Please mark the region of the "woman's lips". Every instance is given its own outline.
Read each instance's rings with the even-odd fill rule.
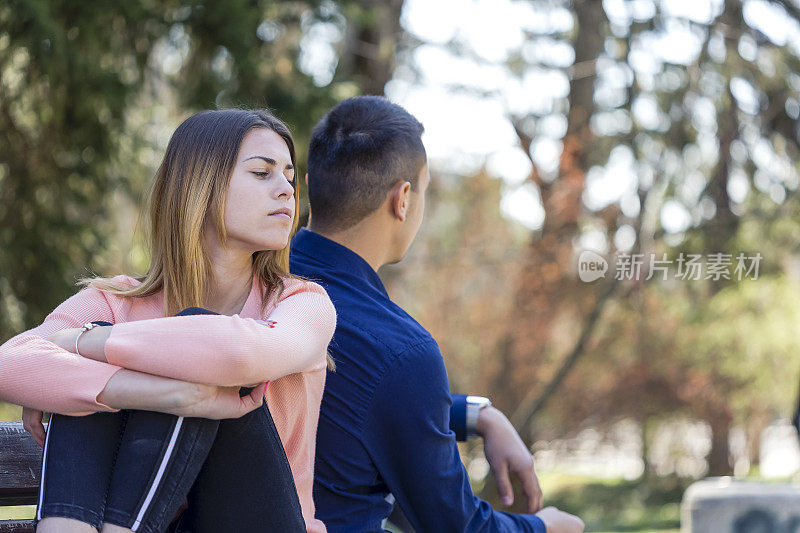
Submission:
[[[280,208],[271,213],[268,216],[281,218],[285,220],[292,221],[292,212],[289,208],[285,207],[284,208]]]

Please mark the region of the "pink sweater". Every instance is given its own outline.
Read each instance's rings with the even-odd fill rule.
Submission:
[[[112,375],[125,368],[187,381],[220,385],[245,385],[269,380],[266,398],[291,466],[308,532],[325,532],[325,526],[314,518],[312,491],[316,431],[325,379],[327,346],[335,330],[335,310],[325,291],[318,284],[287,279],[283,293],[277,304],[271,301],[262,316],[260,292],[256,281],[239,315],[206,315],[163,317],[163,292],[143,298],[123,298],[91,288],[83,289],[57,307],[40,326],[12,338],[0,347],[0,400],[45,411],[69,415],[84,415],[99,411],[116,411],[96,400]],[[108,364],[80,357],[45,340],[51,333],[100,319],[114,324],[105,349]],[[120,276],[116,280],[139,285],[132,277]]]

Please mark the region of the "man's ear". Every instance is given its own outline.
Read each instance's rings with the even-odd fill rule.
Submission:
[[[403,182],[399,182],[393,186],[389,193],[390,201],[390,207],[395,217],[404,222],[407,216],[410,203],[411,186],[410,182],[407,181]]]
[[[308,186],[308,173],[306,173],[305,176],[305,184],[307,188]]]

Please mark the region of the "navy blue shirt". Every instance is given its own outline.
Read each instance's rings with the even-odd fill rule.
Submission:
[[[455,433],[450,425],[452,399],[440,348],[428,332],[390,299],[377,273],[356,252],[303,228],[292,242],[291,272],[318,281],[326,289],[337,311],[337,327],[329,350],[336,363],[336,371],[328,372],[317,434],[314,493],[317,516],[331,531],[380,532],[393,507],[391,493],[417,532],[487,532],[516,531],[545,533],[544,524],[534,515],[516,515],[493,510],[490,505],[473,494],[457,448]]]

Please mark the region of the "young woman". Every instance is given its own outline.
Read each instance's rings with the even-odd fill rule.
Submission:
[[[335,310],[321,286],[288,275],[289,239],[297,223],[296,164],[293,140],[286,125],[265,111],[226,110],[200,112],[182,123],[172,137],[154,182],[150,203],[151,267],[141,279],[122,276],[85,280],[85,288],[56,308],[40,326],[14,337],[0,347],[0,399],[25,406],[25,425],[45,447],[37,518],[39,531],[164,531],[187,499],[188,510],[172,528],[194,531],[324,531],[324,525],[314,519],[312,491],[315,436],[328,359],[327,348],[335,327]],[[45,438],[41,424],[41,411],[53,412]]]

